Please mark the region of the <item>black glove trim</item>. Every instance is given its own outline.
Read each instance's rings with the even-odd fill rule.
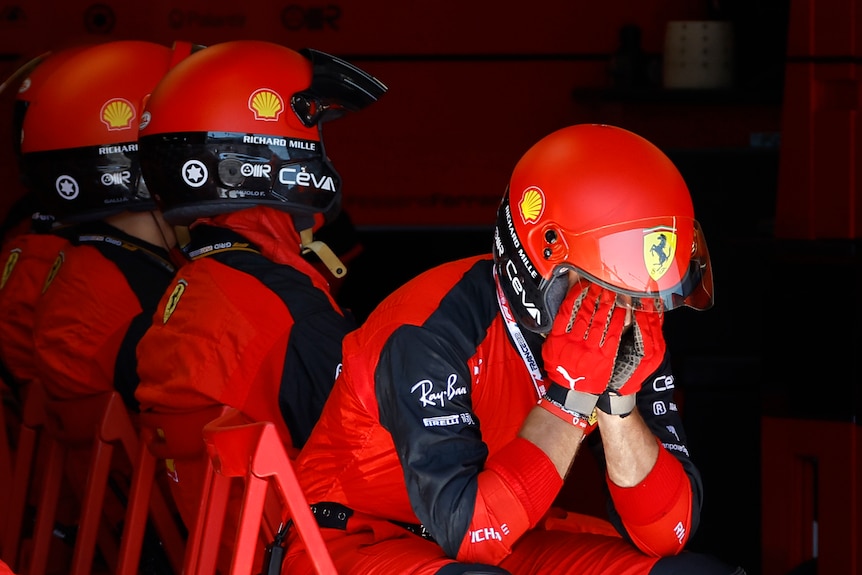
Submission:
[[[559,404],[566,410],[588,417],[592,414],[598,400],[599,396],[592,394],[567,389],[555,383],[551,383],[547,390],[546,395],[549,399]]]
[[[630,414],[636,405],[636,394],[631,394],[622,396],[610,391],[605,391],[597,400],[596,407],[603,412],[612,415],[617,415],[624,417]]]

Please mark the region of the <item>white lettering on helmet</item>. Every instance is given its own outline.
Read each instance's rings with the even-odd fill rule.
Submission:
[[[526,292],[520,278],[517,274],[517,268],[512,260],[507,260],[505,267],[506,275],[516,295],[519,299],[521,304],[526,310],[529,315],[535,320],[537,324],[541,324],[542,313],[536,304],[528,300]]]
[[[240,170],[241,174],[246,177],[269,177],[271,172],[271,166],[268,164],[258,164],[242,163]]]
[[[305,150],[312,151],[316,151],[316,142],[307,141],[299,140],[290,140],[288,147],[292,148]]]
[[[119,153],[135,152],[138,151],[138,147],[137,143],[126,144],[100,147],[99,146],[98,151],[98,155],[105,155]]]
[[[287,140],[283,138],[265,136],[245,135],[243,138],[243,143],[287,147]]]
[[[99,178],[103,186],[122,185],[129,185],[131,178],[130,171],[124,170],[119,172],[105,173]]]
[[[498,229],[495,229],[494,238],[494,242],[497,252],[498,256],[501,256],[505,254],[505,249],[502,243]]]
[[[299,170],[295,167],[284,167],[279,170],[278,181],[284,185],[296,185],[302,187],[309,187],[317,189],[329,191],[335,193],[335,184],[331,176],[325,175],[318,176],[315,174]]]
[[[538,275],[532,263],[529,259],[522,246],[514,228],[513,220],[511,214],[510,206],[506,204],[505,211],[506,221],[508,232],[513,244],[517,251],[519,259],[521,260],[530,276],[535,279]]]

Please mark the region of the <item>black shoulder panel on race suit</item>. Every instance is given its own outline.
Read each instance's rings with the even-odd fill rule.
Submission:
[[[176,270],[166,250],[134,237],[102,221],[81,223],[62,235],[76,246],[88,245],[99,251],[101,255],[112,262],[124,276],[130,289],[135,295],[142,310],[130,323],[117,354],[114,373],[114,387],[130,409],[137,410],[139,405],[134,393],[140,380],[137,371],[137,344],[150,326],[153,315],[163,294],[172,280]]]
[[[381,423],[392,435],[405,475],[406,486],[417,517],[449,555],[454,557],[469,526],[478,489],[477,478],[488,455],[487,446],[483,443],[471,399],[471,375],[468,362],[487,335],[487,329],[499,313],[495,293],[491,260],[481,260],[470,268],[442,299],[438,307],[422,325],[403,325],[390,336],[383,350],[375,376],[375,386]],[[423,425],[427,420],[452,421],[453,417],[457,424]]]
[[[296,447],[301,447],[306,442],[332,388],[341,359],[341,341],[344,335],[356,327],[351,315],[339,314],[334,308],[326,294],[316,287],[307,275],[293,267],[273,262],[258,252],[253,244],[232,230],[211,226],[198,225],[195,232],[195,247],[201,242],[242,244],[251,247],[241,250],[223,250],[208,256],[232,268],[255,277],[283,301],[293,320],[286,350],[278,399],[280,410]]]

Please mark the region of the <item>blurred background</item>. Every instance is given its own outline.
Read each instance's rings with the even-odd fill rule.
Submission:
[[[706,312],[677,311],[667,317],[667,327],[692,454],[702,469],[707,490],[702,525],[691,546],[742,564],[750,574],[861,573],[860,544],[856,422],[860,404],[859,343],[859,193],[857,149],[862,9],[855,0],[619,0],[600,2],[545,0],[534,2],[441,0],[418,2],[387,0],[230,1],[0,0],[0,79],[46,51],[79,44],[125,39],[211,44],[232,39],[263,39],[297,48],[312,47],[341,56],[377,76],[390,90],[374,107],[324,126],[326,149],[344,181],[345,232],[364,249],[354,261],[339,295],[361,320],[390,291],[419,272],[442,261],[490,251],[495,211],[515,162],[536,140],[565,125],[587,122],[611,123],[639,133],[665,150],[686,178],[714,260],[716,307]],[[0,136],[1,214],[8,214],[22,194],[10,138]],[[0,93],[0,133],[10,134],[12,93]]]

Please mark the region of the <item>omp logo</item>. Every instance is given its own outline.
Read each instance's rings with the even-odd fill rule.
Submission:
[[[536,223],[541,216],[545,206],[545,200],[543,192],[538,187],[530,187],[525,190],[519,203],[521,216],[524,223]]]
[[[131,128],[135,115],[134,109],[131,103],[124,99],[120,98],[115,98],[105,103],[102,107],[100,114],[101,120],[107,127],[109,131],[122,130]]]
[[[255,120],[271,121],[276,121],[284,109],[284,102],[280,95],[270,89],[262,88],[253,92],[249,98],[248,105],[249,109],[254,112],[254,116]]]

